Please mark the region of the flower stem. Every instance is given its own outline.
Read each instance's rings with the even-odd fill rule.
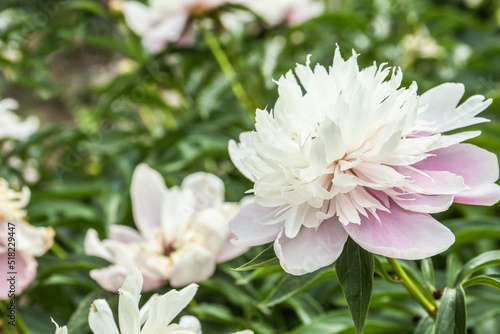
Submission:
[[[248,110],[249,113],[252,118],[254,117],[254,110],[253,106],[240,81],[236,80],[237,75],[227,56],[216,37],[210,29],[204,29],[204,38],[211,51],[218,63],[224,74],[227,78],[231,80],[231,87],[233,92],[243,107]]]
[[[426,311],[431,317],[436,318],[437,313],[438,309],[434,301],[427,298],[422,292],[417,285],[418,283],[414,282],[408,275],[404,270],[397,260],[393,258],[387,258],[388,262],[392,267],[395,273],[399,278],[407,290],[419,303]]]

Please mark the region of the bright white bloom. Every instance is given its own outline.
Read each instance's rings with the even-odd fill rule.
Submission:
[[[232,0],[233,3],[241,4],[257,14],[270,26],[275,26],[282,23],[285,23],[291,26],[300,24],[312,18],[320,15],[324,10],[323,2],[312,0],[274,0],[270,1],[264,0]]]
[[[119,292],[118,327],[115,322],[113,315],[108,303],[103,299],[98,299],[94,301],[90,309],[89,318],[89,325],[94,334],[126,333],[130,334],[175,333],[182,334],[193,333],[197,333],[198,328],[194,327],[184,327],[178,324],[171,324],[172,320],[186,307],[193,298],[198,288],[197,284],[191,284],[179,291],[172,290],[162,296],[154,295],[140,310],[138,305],[140,300],[143,283],[143,278],[140,272],[134,267],[127,276]],[[186,321],[190,326],[193,321]]]
[[[239,208],[238,203],[224,203],[224,186],[221,180],[214,175],[206,173],[195,173],[185,178],[180,187],[166,188],[161,174],[142,163],[135,170],[132,178],[131,193],[134,220],[139,231],[123,225],[110,226],[110,239],[100,241],[95,230],[89,230],[84,243],[87,254],[103,257],[114,264],[109,267],[90,271],[90,275],[106,290],[116,291],[131,268],[138,267],[145,279],[145,291],[149,291],[159,286],[166,280],[174,287],[183,286],[193,282],[200,282],[208,278],[215,272],[216,262],[223,262],[242,254],[248,248],[235,246],[228,240],[232,238],[229,227],[229,221],[236,215]]]
[[[55,324],[56,328],[55,334],[68,334],[68,331],[66,326],[60,327],[59,326],[51,317],[51,321]]]
[[[4,273],[11,271],[8,264],[9,256],[9,231],[15,240],[15,268],[17,273],[16,290],[16,294],[21,293],[31,282],[36,277],[37,263],[34,256],[41,256],[52,246],[55,233],[51,227],[35,227],[24,221],[25,213],[23,209],[29,201],[30,194],[29,189],[25,187],[21,192],[17,192],[9,188],[7,181],[0,177],[0,271]],[[10,284],[6,279],[0,280],[0,300],[8,299]]]
[[[118,325],[115,321],[112,310],[105,299],[95,299],[91,306],[88,318],[89,326],[94,334],[187,334],[191,333],[202,334],[201,324],[195,316],[182,316],[177,324],[172,324],[173,319],[190,303],[197,291],[199,285],[192,283],[180,291],[172,290],[163,295],[153,295],[139,310],[139,303],[143,286],[143,277],[137,269],[133,268],[127,276],[119,290]],[[57,326],[56,334],[67,334],[66,327],[61,328],[52,320]],[[254,334],[249,329],[233,334]]]
[[[21,140],[24,140],[37,130],[39,126],[39,119],[35,116],[30,116],[23,121],[20,118],[14,111],[20,106],[17,101],[11,98],[0,100],[0,138],[13,138]]]
[[[142,42],[146,49],[153,53],[157,53],[163,50],[168,43],[173,42],[181,42],[181,38],[190,38],[184,35],[186,34],[186,25],[190,16],[196,14],[216,8],[226,2],[225,0],[178,0],[174,1],[156,0],[149,0],[149,7],[137,1],[125,1],[122,8],[126,23],[136,34],[142,37]]]
[[[332,65],[328,70],[319,64],[312,70],[308,65],[297,65],[295,71],[301,86],[291,71],[277,81],[279,97],[272,112],[257,109],[255,131],[241,134],[239,145],[232,141],[229,145],[230,155],[237,168],[254,183],[255,207],[248,206],[232,221],[232,227],[237,236],[236,244],[250,246],[275,241],[274,248],[284,269],[291,274],[304,274],[333,263],[338,257],[348,236],[368,251],[385,256],[408,259],[419,259],[441,253],[455,241],[450,230],[428,215],[446,210],[454,201],[469,204],[492,205],[500,199],[500,187],[494,183],[498,178],[498,161],[494,154],[472,145],[458,143],[479,135],[478,130],[445,136],[440,133],[488,120],[474,117],[492,103],[479,94],[457,106],[464,92],[463,84],[446,83],[418,96],[416,83],[401,89],[402,71],[375,65],[359,70],[356,54],[344,62],[337,47]]]

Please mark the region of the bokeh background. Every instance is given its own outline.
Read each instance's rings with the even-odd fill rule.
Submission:
[[[192,18],[194,40],[191,45],[170,44],[159,54],[150,54],[125,23],[119,1],[63,0],[2,0],[0,4],[0,98],[15,98],[19,103],[18,112],[23,118],[35,114],[41,121],[41,128],[26,140],[9,142],[9,149],[0,154],[0,176],[9,180],[13,187],[30,186],[32,198],[27,209],[29,222],[36,226],[51,226],[56,230],[55,244],[48,253],[38,259],[38,277],[18,299],[19,316],[29,333],[45,333],[54,331],[50,316],[60,324],[67,324],[72,334],[89,333],[87,318],[89,302],[99,297],[107,298],[116,309],[117,297],[102,290],[88,275],[88,270],[108,265],[105,260],[85,255],[82,244],[87,229],[94,227],[104,239],[111,224],[133,225],[129,190],[132,172],[139,163],[145,162],[162,173],[168,186],[178,185],[186,175],[198,171],[214,173],[225,182],[227,201],[239,201],[252,185],[232,166],[227,151],[227,141],[252,128],[255,108],[272,108],[278,95],[274,81],[311,54],[311,63],[331,64],[336,43],[346,58],[355,49],[362,67],[385,62],[403,69],[403,87],[416,80],[420,93],[444,82],[465,83],[465,98],[477,94],[493,99],[493,104],[480,115],[492,121],[467,128],[482,131],[482,135],[469,141],[500,155],[500,4],[495,0],[401,1],[378,0],[324,1],[325,12],[299,25],[269,25],[257,18],[232,32],[221,23],[221,16],[238,8],[229,4]],[[276,267],[238,273],[230,269],[247,262],[261,250],[257,248],[232,262],[219,265],[216,275],[202,284],[195,300],[185,312],[200,317],[205,333],[226,333],[247,327],[258,333],[354,333],[353,324],[332,267],[302,277],[292,277]],[[435,216],[455,232],[457,241],[451,249],[433,259],[437,289],[442,288],[461,264],[484,251],[498,249],[500,236],[499,206],[483,207],[453,205],[449,211]],[[377,276],[365,333],[413,333],[424,313],[401,286],[389,283]],[[500,333],[500,294],[490,286],[467,289],[469,333]],[[235,71],[235,75],[227,75],[214,55],[209,39],[214,37]],[[242,84],[247,100],[238,99],[232,88],[235,83]],[[407,267],[419,274],[418,263],[406,263]],[[4,317],[3,330],[7,333],[13,329],[6,326]]]

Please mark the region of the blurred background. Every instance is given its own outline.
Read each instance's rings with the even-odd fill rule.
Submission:
[[[40,128],[25,140],[0,139],[0,176],[8,180],[13,188],[29,185],[32,198],[27,209],[29,222],[36,226],[52,226],[56,231],[55,246],[38,261],[38,276],[18,301],[18,310],[30,333],[46,333],[54,330],[49,317],[69,326],[72,334],[89,332],[86,322],[89,301],[101,296],[110,297],[88,275],[88,270],[104,266],[108,262],[84,254],[82,244],[86,229],[94,227],[104,239],[111,224],[133,225],[129,193],[131,174],[138,163],[145,162],[162,173],[168,186],[178,185],[186,175],[198,171],[214,173],[225,182],[227,201],[239,201],[252,184],[239,173],[228,159],[227,142],[242,133],[253,129],[255,108],[272,108],[278,94],[274,81],[311,55],[311,64],[331,65],[337,43],[345,59],[355,49],[361,67],[384,63],[403,68],[403,87],[416,80],[420,93],[444,82],[461,82],[466,86],[464,99],[477,93],[493,99],[493,104],[480,115],[492,121],[467,128],[482,131],[482,135],[469,141],[500,155],[500,3],[494,0],[400,1],[379,0],[319,1],[321,12],[301,22],[286,19],[276,23],[256,12],[248,12],[240,3],[226,3],[214,8],[192,12],[186,27],[187,41],[172,42],[153,52],[145,46],[142,36],[133,30],[124,17],[122,1],[58,0],[2,0],[0,4],[0,100],[11,97],[19,102],[17,113],[23,119],[31,115],[39,118]],[[199,302],[188,311],[201,319],[206,333],[227,332],[231,329],[251,328],[257,333],[320,333],[322,328],[330,328],[324,333],[351,333],[354,329],[339,287],[331,268],[295,279],[277,269],[237,273],[229,269],[250,260],[260,249],[253,249],[243,257],[221,266],[214,277],[203,284],[196,298]],[[445,285],[446,273],[479,253],[498,248],[500,236],[499,207],[476,207],[455,204],[449,211],[435,216],[455,232],[458,241],[450,250],[434,259],[437,287]],[[365,333],[412,333],[422,316],[421,311],[400,287],[378,278]],[[500,333],[500,295],[480,288],[468,294],[469,328],[471,333]]]

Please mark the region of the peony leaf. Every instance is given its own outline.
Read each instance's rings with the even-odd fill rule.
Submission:
[[[479,270],[489,266],[500,265],[500,250],[493,251],[489,251],[482,254],[472,259],[465,264],[457,275],[455,279],[454,285],[457,286],[461,284],[470,276],[475,272]]]
[[[435,334],[447,334],[451,333],[462,334],[466,334],[466,313],[465,294],[462,287],[458,286],[457,288],[446,288],[442,298],[437,316]]]
[[[351,239],[349,238],[344,247],[342,254],[336,262],[335,266],[340,284],[348,305],[355,327],[357,333],[362,333],[367,315],[370,301],[373,289],[374,269],[374,256],[362,248]]]
[[[276,256],[272,245],[260,253],[253,259],[245,264],[237,268],[232,269],[238,271],[243,271],[256,269],[261,268],[275,266],[279,266],[279,260]]]
[[[471,278],[467,280],[462,284],[464,288],[477,285],[484,285],[492,287],[497,289],[500,290],[500,280],[497,279],[489,276],[484,275],[480,275]]]
[[[305,275],[297,276],[290,275],[288,274],[281,279],[274,290],[263,304],[266,307],[270,307],[282,302],[302,291],[317,284],[330,280],[336,277],[336,271],[332,268],[314,272]]]
[[[418,324],[414,332],[416,334],[434,334],[435,328],[435,324],[434,319],[429,316],[426,317],[421,319]]]

